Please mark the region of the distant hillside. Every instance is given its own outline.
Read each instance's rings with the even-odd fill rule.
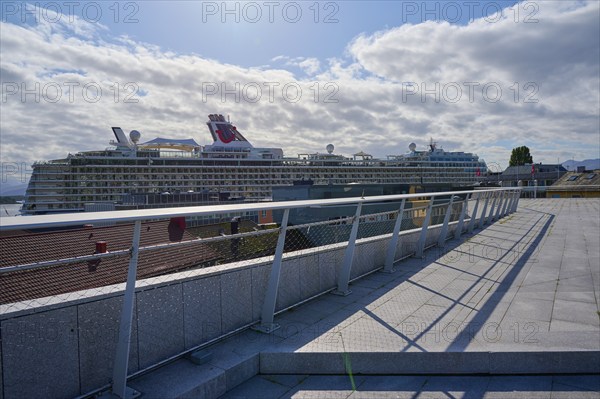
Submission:
[[[568,170],[575,170],[579,166],[585,166],[586,170],[589,170],[600,169],[600,158],[598,159],[589,159],[581,161],[574,160],[570,160],[562,163],[563,166]]]
[[[21,182],[17,182],[10,180],[5,181],[7,182],[0,182],[0,196],[21,196],[25,195],[26,190],[27,186],[27,182],[23,183]]]
[[[0,196],[0,204],[15,204],[19,203],[16,201],[22,201],[24,198],[24,196]]]

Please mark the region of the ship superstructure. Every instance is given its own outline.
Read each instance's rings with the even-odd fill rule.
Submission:
[[[211,114],[206,122],[214,143],[202,147],[194,140],[158,138],[140,144],[141,133],[134,130],[127,136],[120,127],[112,127],[116,140],[111,142],[111,147],[100,151],[87,151],[69,155],[63,159],[34,163],[22,213],[26,215],[83,211],[88,203],[112,203],[119,207],[147,207],[149,197],[154,206],[198,205],[184,199],[199,199],[194,194],[203,194],[203,198],[223,198],[223,192],[234,198],[256,201],[271,199],[273,186],[287,186],[299,181],[309,181],[315,184],[342,184],[363,183],[386,184],[446,184],[450,187],[473,186],[487,170],[485,162],[472,153],[447,152],[432,145],[429,151],[418,151],[413,143],[406,154],[389,156],[385,159],[377,159],[361,151],[351,157],[335,154],[333,145],[328,145],[325,153],[300,154],[296,157],[285,157],[281,148],[258,148],[253,146],[232,123],[221,115]],[[179,203],[168,199],[176,195],[184,201]]]

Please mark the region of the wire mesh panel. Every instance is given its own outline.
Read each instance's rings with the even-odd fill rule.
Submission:
[[[21,304],[19,308],[42,305],[57,300],[45,297],[60,295],[62,301],[76,299],[83,294],[78,291],[93,289],[100,291],[101,287],[124,282],[126,278],[132,229],[131,225],[117,228],[110,227],[95,229],[87,228],[70,230],[62,232],[21,233],[3,237],[0,251],[0,304],[6,304],[25,301],[33,301],[27,305]]]
[[[26,232],[5,235],[0,246],[0,278],[3,288],[0,292],[0,304],[4,304],[41,298],[72,293],[61,297],[63,301],[73,299],[79,291],[95,289],[102,293],[120,289],[113,285],[125,282],[134,226],[128,223],[101,227],[90,226],[52,231]],[[280,229],[274,224],[258,224],[254,218],[235,217],[230,220],[209,224],[188,226],[184,217],[143,222],[142,226],[137,280],[232,263],[243,264],[259,258],[266,262],[272,261]],[[347,242],[351,231],[355,206],[344,206],[336,213],[328,209],[315,211],[309,208],[296,210],[296,220],[307,220],[308,223],[289,225],[286,232],[284,252],[308,251],[313,248]],[[449,223],[459,220],[463,205],[467,207],[465,219],[486,217],[497,212],[497,206],[492,208],[490,192],[474,192],[466,205],[463,195],[454,198],[449,209],[450,196],[436,197],[430,212],[429,226],[442,224],[450,208]],[[392,233],[398,214],[399,201],[381,204],[366,204],[358,221],[358,240]],[[423,227],[427,214],[429,198],[421,197],[407,200],[402,217],[401,231]],[[432,245],[439,232],[431,231],[427,234],[426,246]],[[483,216],[485,199],[490,202]],[[477,211],[472,207],[479,200]]]
[[[286,243],[290,240],[292,249],[302,243],[306,244],[306,248],[311,248],[339,243],[347,241],[349,237],[353,218],[348,216],[347,218],[338,218],[322,222],[311,223],[288,227],[288,233],[290,236],[286,237]]]
[[[389,212],[382,212],[360,216],[360,222],[358,234],[358,238],[366,238],[388,234],[392,233],[396,217],[397,217],[397,211],[393,211]]]

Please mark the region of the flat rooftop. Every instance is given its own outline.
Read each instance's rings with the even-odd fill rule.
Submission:
[[[423,392],[433,395],[464,388],[466,379],[459,377],[425,377],[442,374],[479,375],[477,384],[495,384],[502,388],[498,397],[508,397],[511,385],[517,391],[548,397],[555,388],[567,397],[600,397],[600,199],[521,199],[517,212],[458,240],[447,241],[445,248],[429,248],[422,259],[410,258],[397,262],[394,273],[374,273],[352,283],[348,297],[327,294],[277,316],[275,320],[282,327],[270,335],[248,330],[205,350],[208,362],[199,366],[183,359],[129,382],[133,388],[163,397],[179,397],[200,388],[208,398],[223,394],[209,382],[222,372],[231,388],[239,378],[239,386],[225,395],[232,398],[257,397],[257,388],[263,397],[330,397],[347,397],[364,389],[384,390],[407,383],[407,395],[414,398],[430,380],[430,386]],[[545,374],[541,377],[526,377],[530,374]],[[191,385],[188,376],[198,383]]]

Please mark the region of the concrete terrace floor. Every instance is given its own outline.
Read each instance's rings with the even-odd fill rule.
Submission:
[[[398,262],[394,274],[374,273],[351,284],[352,294],[344,297],[328,294],[278,316],[275,321],[283,327],[269,336],[248,330],[212,348],[213,361],[200,366],[181,360],[131,382],[131,386],[145,393],[145,397],[175,397],[201,391],[199,397],[252,398],[306,397],[317,398],[377,398],[382,397],[439,398],[488,397],[492,398],[573,397],[600,398],[600,199],[522,199],[517,212],[460,239],[448,241],[445,247],[427,250],[423,259],[411,258]],[[206,372],[223,373],[229,393],[215,385],[205,384],[203,388],[180,388],[179,380],[194,367],[203,367]]]
[[[305,375],[259,375],[224,395],[220,399],[281,399],[285,398],[304,399],[416,399],[452,399],[456,398],[513,399],[596,399],[600,397],[600,375],[549,375],[527,376],[354,376],[351,381],[348,375],[341,376]]]

